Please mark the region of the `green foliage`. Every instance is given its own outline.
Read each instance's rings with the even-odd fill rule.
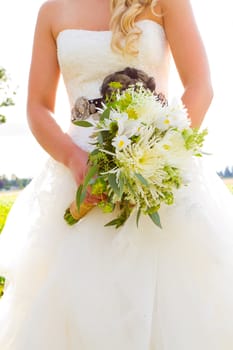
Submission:
[[[115,228],[118,228],[124,224],[129,217],[133,209],[133,206],[127,201],[122,200],[120,205],[120,209],[121,209],[120,213],[116,218],[104,225],[106,227],[111,226],[115,226]]]
[[[0,297],[2,297],[4,293],[5,279],[3,276],[0,276]]]
[[[208,132],[207,128],[200,132],[198,128],[191,128],[189,129],[184,129],[182,133],[185,142],[185,146],[187,150],[191,150],[191,149],[195,150],[196,148],[196,152],[195,156],[201,156],[200,151],[199,151],[203,146],[206,135],[207,137]]]
[[[6,117],[4,115],[0,114],[0,124],[7,122],[6,121]]]
[[[0,194],[0,232],[1,232],[4,226],[9,212],[17,196],[17,192],[12,193],[10,192],[11,193],[6,193]]]
[[[66,212],[65,210],[64,218],[65,220],[70,226],[75,224],[80,220],[76,220],[72,215],[69,208],[67,208]]]
[[[74,124],[81,127],[92,127],[93,126],[90,122],[83,120],[76,120],[78,121],[73,121],[73,125]]]
[[[12,91],[12,88],[11,88],[9,83],[10,79],[5,69],[1,67],[0,68],[0,108],[12,106],[14,105],[13,95],[15,95],[15,91]],[[1,114],[0,115],[0,124],[6,122],[6,118],[5,115]]]
[[[121,83],[117,81],[113,81],[115,82],[110,82],[109,85],[110,87],[116,90],[118,90],[122,88],[122,83]]]
[[[91,188],[91,193],[94,195],[100,195],[104,193],[107,189],[106,183],[102,177],[98,177],[94,182]]]
[[[157,211],[154,212],[150,214],[149,212],[149,215],[151,219],[158,227],[162,228],[161,221],[160,222],[160,217]]]

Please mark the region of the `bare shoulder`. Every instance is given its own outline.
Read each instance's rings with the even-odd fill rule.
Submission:
[[[175,2],[174,1],[164,0],[157,0],[157,4],[159,4],[163,9],[167,6],[165,5],[171,5]]]
[[[64,29],[71,28],[75,28],[80,26],[84,26],[87,21],[87,15],[90,11],[90,8],[88,4],[85,4],[85,0],[46,0],[41,6],[39,11],[38,18],[44,25],[49,27],[51,32],[54,39],[56,39],[58,33]],[[83,9],[89,9],[86,13]]]
[[[48,0],[44,2],[43,2],[39,9],[38,17],[39,16],[45,18],[45,19],[56,15],[57,13],[61,11],[64,6],[64,0]]]
[[[54,11],[59,11],[64,7],[66,2],[65,0],[47,0],[43,2],[40,7],[39,13],[41,12],[45,14],[48,14],[53,12]],[[68,2],[69,2],[68,0],[66,1]]]
[[[180,40],[187,39],[198,35],[198,30],[192,7],[190,0],[158,0],[162,9],[163,17],[163,21],[166,33],[167,33],[168,39],[176,38],[180,37]]]
[[[62,14],[64,10],[65,6],[65,0],[46,0],[40,7],[38,13],[37,25],[44,28],[48,30],[53,34],[56,32],[56,28],[59,27],[59,24],[62,18]]]
[[[158,0],[158,5],[159,3],[164,10],[169,9],[180,9],[178,10],[185,8],[187,6],[191,6],[190,4],[190,0]]]

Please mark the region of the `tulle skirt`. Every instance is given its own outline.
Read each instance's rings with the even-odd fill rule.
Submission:
[[[94,208],[76,225],[68,226],[63,218],[64,211],[74,198],[76,186],[67,168],[49,158],[42,171],[21,194],[10,212],[8,220],[0,239],[0,274],[6,277],[5,295],[0,299],[0,350],[7,350],[233,350],[233,198],[222,182],[210,167],[205,159],[194,160],[190,172],[190,184],[177,192],[175,204],[162,207],[160,212],[163,229],[158,228],[148,217],[142,217],[138,227],[133,213],[124,226],[118,229],[103,226],[112,218],[112,214],[105,214],[98,208]]]

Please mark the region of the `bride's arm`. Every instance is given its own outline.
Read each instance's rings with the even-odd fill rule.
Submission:
[[[69,135],[63,132],[53,117],[57,87],[60,73],[57,58],[57,53],[56,44],[52,30],[52,22],[56,15],[56,8],[53,8],[53,3],[45,3],[41,8],[39,12],[35,31],[32,58],[29,79],[27,110],[29,125],[34,135],[40,144],[53,158],[69,167],[78,183],[82,182],[86,169],[87,153],[83,151],[75,145]]]
[[[188,110],[192,123],[192,127],[199,127],[203,120],[206,112],[211,102],[213,96],[213,92],[211,83],[209,67],[205,49],[203,44],[197,27],[189,0],[159,0],[163,10],[164,16],[164,26],[173,57],[184,88],[184,92],[182,99]]]

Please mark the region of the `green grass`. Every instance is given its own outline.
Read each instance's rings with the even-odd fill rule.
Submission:
[[[4,226],[9,212],[18,194],[18,192],[0,192],[0,234]],[[5,278],[2,276],[0,276],[0,299],[4,293]]]
[[[0,191],[0,234],[5,224],[7,216],[18,194],[18,192],[5,192],[1,193]]]
[[[229,184],[227,186],[232,194],[233,194],[233,185]]]

